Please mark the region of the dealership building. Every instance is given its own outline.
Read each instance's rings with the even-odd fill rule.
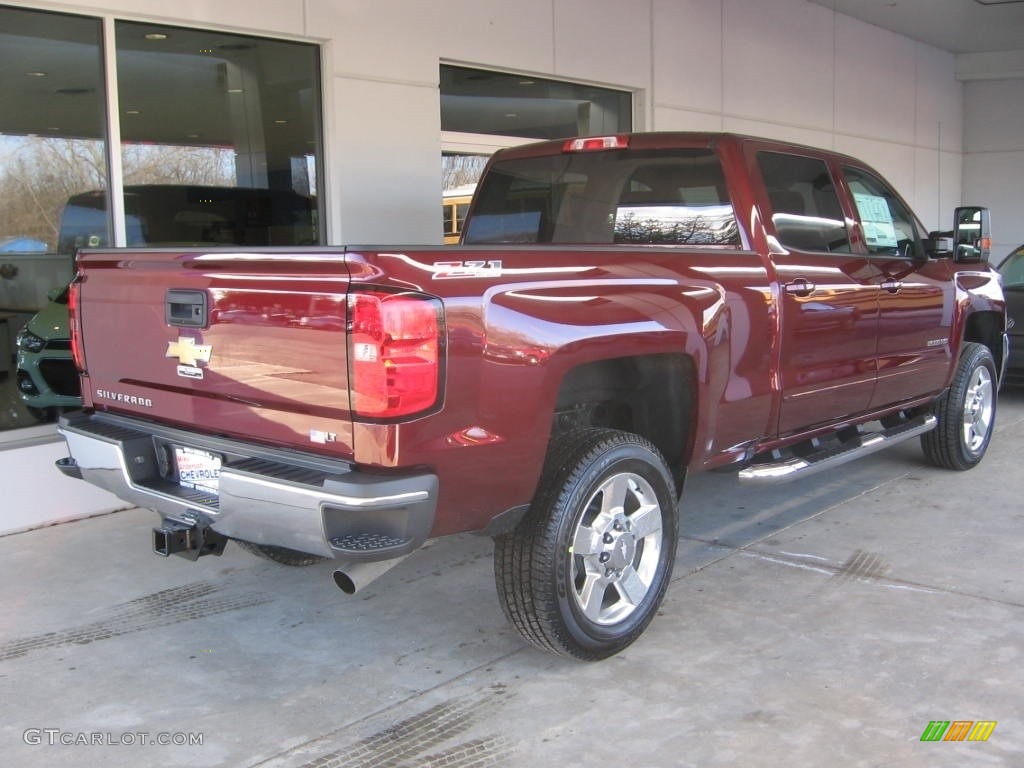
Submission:
[[[169,5],[148,0],[57,2],[0,3],[0,243],[28,243],[0,256],[0,307],[6,382],[13,382],[13,334],[70,275],[72,249],[85,245],[152,245],[180,240],[220,243],[212,218],[181,202],[160,204],[190,236],[153,237],[135,191],[147,184],[201,191],[226,187],[269,191],[270,219],[257,245],[443,243],[458,231],[459,210],[438,208],[447,191],[470,192],[485,158],[496,149],[538,139],[632,131],[727,131],[790,140],[849,153],[872,164],[898,188],[929,229],[949,229],[954,206],[971,202],[992,208],[995,260],[1024,240],[1024,133],[1024,51],[1021,47],[1022,3],[904,2],[871,11],[850,0],[519,0],[438,0],[189,0]],[[27,473],[52,473],[51,459],[62,452],[50,425],[31,426],[12,389],[5,404],[3,474],[16,489]],[[68,497],[37,513],[46,519],[61,519],[104,507],[108,499],[83,500],[83,485],[69,484]],[[99,225],[78,231],[61,221],[70,201],[92,197]],[[300,225],[277,223],[296,197],[310,208]],[[33,520],[14,520],[7,530],[30,527]]]

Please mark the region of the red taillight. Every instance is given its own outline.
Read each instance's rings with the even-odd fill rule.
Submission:
[[[567,140],[563,146],[563,153],[586,152],[629,148],[629,137],[625,135],[613,135],[609,136],[578,138]]]
[[[387,419],[419,413],[433,407],[439,398],[442,347],[441,334],[442,327],[440,301],[417,294],[364,293],[349,294],[349,337],[350,385],[353,412],[358,416],[377,419]]]
[[[81,374],[86,372],[85,360],[81,337],[81,319],[79,310],[81,281],[77,278],[69,285],[67,302],[69,317],[69,328],[72,356],[76,367]]]

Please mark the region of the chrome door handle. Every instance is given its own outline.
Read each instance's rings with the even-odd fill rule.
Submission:
[[[786,293],[797,296],[805,297],[810,295],[817,287],[812,283],[803,278],[799,278],[785,285],[785,289]]]

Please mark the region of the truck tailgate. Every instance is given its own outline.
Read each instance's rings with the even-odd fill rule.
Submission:
[[[135,415],[215,435],[253,438],[280,447],[291,447],[337,457],[351,457],[352,445],[346,334],[346,299],[350,278],[344,251],[309,251],[300,255],[270,252],[148,250],[135,252],[95,251],[80,255],[80,319],[87,373],[83,380],[84,403],[100,410]]]

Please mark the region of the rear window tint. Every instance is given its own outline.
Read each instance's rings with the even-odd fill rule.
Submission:
[[[571,154],[496,162],[485,177],[463,241],[468,244],[508,243],[701,245],[740,247],[741,238],[718,158],[711,150],[677,150],[669,151],[613,151]]]

